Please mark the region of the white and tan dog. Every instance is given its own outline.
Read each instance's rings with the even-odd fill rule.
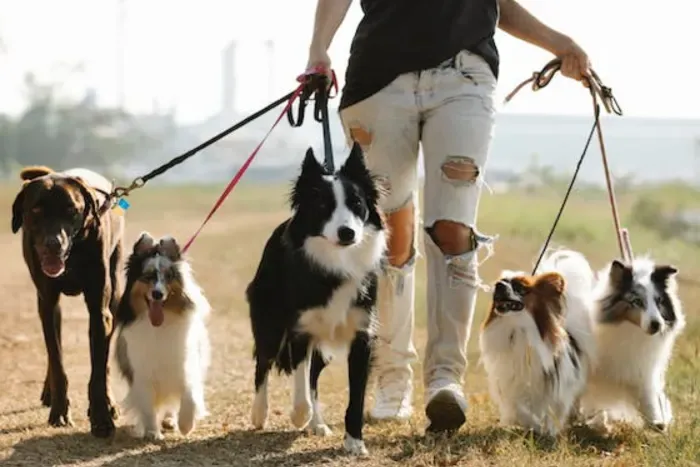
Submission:
[[[590,377],[589,387],[582,399],[582,409],[594,426],[605,431],[611,428],[609,423],[615,421],[637,423],[641,420],[647,425],[664,431],[673,419],[670,401],[665,392],[665,374],[670,361],[675,341],[685,326],[685,319],[677,292],[676,267],[669,265],[657,265],[649,257],[641,257],[628,264],[614,260],[599,273],[599,280],[595,290],[595,333],[600,357],[597,367]]]
[[[183,436],[188,434],[195,428],[195,420],[204,417],[207,413],[204,397],[205,380],[210,361],[210,348],[206,319],[210,312],[210,306],[202,291],[193,278],[189,265],[182,256],[179,244],[171,237],[164,237],[157,241],[147,232],[143,232],[135,244],[127,263],[127,283],[117,316],[116,357],[119,369],[129,384],[129,390],[124,402],[126,413],[136,415],[137,435],[162,440],[161,424],[165,429],[178,427]]]
[[[492,306],[482,326],[480,337],[481,358],[488,376],[490,394],[500,411],[501,424],[519,426],[542,434],[557,435],[577,412],[577,402],[584,389],[596,351],[592,331],[592,305],[593,273],[586,259],[580,253],[562,249],[546,256],[534,276],[522,272],[504,271],[494,289]]]

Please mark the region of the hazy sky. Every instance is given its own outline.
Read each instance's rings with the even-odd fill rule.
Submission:
[[[214,113],[220,106],[221,84],[221,50],[230,39],[239,40],[236,90],[237,108],[246,113],[294,87],[294,78],[305,66],[316,0],[124,0],[127,6],[126,23],[126,100],[129,110],[148,110],[156,99],[163,106],[176,105],[179,120],[196,121]],[[522,4],[546,23],[573,36],[591,54],[593,66],[607,85],[611,86],[627,116],[700,117],[700,82],[696,71],[697,47],[700,42],[700,0],[585,0],[521,0]],[[116,100],[116,13],[118,0],[0,0],[0,33],[7,53],[0,52],[0,111],[15,112],[23,107],[22,76],[28,69],[53,78],[68,76],[69,70],[59,64],[83,61],[86,69],[74,86],[91,85],[98,89],[100,101],[112,105]],[[589,94],[573,82],[559,77],[547,88],[536,93],[526,90],[501,111],[574,114],[590,114]],[[548,61],[548,54],[499,32],[496,39],[502,56],[499,98]],[[355,1],[332,46],[330,52],[341,80],[352,35],[361,16],[359,0]],[[276,41],[273,83],[268,83],[269,67],[263,44],[267,38]]]

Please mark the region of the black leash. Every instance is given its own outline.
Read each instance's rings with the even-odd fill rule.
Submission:
[[[600,106],[596,104],[595,111],[595,120],[588,136],[585,146],[579,159],[563,200],[553,224],[545,241],[539,256],[533,268],[532,275],[535,275],[545,253],[550,243],[562,214],[565,208],[581,167],[595,131],[597,127],[600,114]]]
[[[328,111],[328,101],[330,97],[330,88],[334,86],[337,95],[338,86],[334,70],[331,70],[331,81],[321,68],[314,68],[296,78],[300,84],[295,90],[283,96],[261,109],[202,143],[142,176],[135,178],[128,187],[115,187],[105,201],[100,209],[100,213],[104,213],[117,204],[125,210],[128,206],[124,197],[129,195],[131,191],[142,187],[150,180],[162,174],[185,161],[199,152],[260,117],[281,104],[286,102],[287,106],[272,127],[276,126],[286,112],[288,121],[293,128],[303,125],[305,108],[312,95],[315,95],[315,109],[314,114],[315,120],[322,123],[324,140],[324,150],[325,154],[324,167],[329,174],[333,174],[335,170],[329,124]],[[213,214],[233,188],[241,177],[267,137],[267,135],[241,168],[219,199],[200,229],[200,230]],[[295,122],[292,113],[293,102],[297,97],[300,101],[297,121]],[[199,231],[188,242],[187,247],[195,239]]]
[[[132,190],[143,187],[148,181],[164,173],[174,167],[182,163],[202,150],[210,146],[239,129],[259,118],[273,109],[286,102],[296,93],[292,91],[259,110],[230,127],[222,131],[204,142],[182,154],[172,159],[168,162],[158,167],[145,175],[135,178],[129,187],[116,187],[109,198],[120,198],[129,194]]]
[[[330,88],[335,87],[337,94],[337,82],[334,71],[331,80],[324,73],[319,73],[312,75],[308,82],[308,85],[300,96],[296,122],[290,108],[287,113],[287,117],[289,122],[292,127],[298,127],[302,125],[304,120],[306,106],[309,100],[315,100],[314,111],[314,119],[322,125],[324,145],[324,165],[325,171],[329,174],[333,174],[335,170],[329,119],[328,102],[330,98],[335,97],[330,95]]]

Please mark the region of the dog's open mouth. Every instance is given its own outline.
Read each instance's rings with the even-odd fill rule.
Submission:
[[[146,301],[149,309],[149,320],[153,326],[158,327],[162,325],[164,321],[164,300],[154,300],[146,297]]]
[[[513,300],[504,300],[502,301],[498,301],[494,303],[494,307],[496,311],[502,314],[521,311],[524,309],[524,305],[522,302]]]
[[[53,278],[59,277],[61,275],[65,272],[65,263],[64,259],[57,255],[50,255],[46,254],[42,255],[40,260],[42,272],[47,276]]]

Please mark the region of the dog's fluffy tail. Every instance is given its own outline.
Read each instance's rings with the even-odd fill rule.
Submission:
[[[594,365],[597,357],[597,351],[593,334],[593,320],[594,310],[592,293],[595,285],[595,274],[588,261],[581,253],[567,249],[560,249],[546,253],[539,272],[556,272],[562,275],[566,282],[566,289],[565,294],[567,306],[566,323],[566,329],[576,340],[583,355],[584,360],[589,365]]]
[[[590,295],[595,283],[595,274],[588,261],[581,253],[567,249],[560,249],[558,250],[549,251],[545,254],[540,267],[538,273],[549,272],[557,272],[565,278],[567,295],[579,297],[590,297]]]
[[[38,166],[29,166],[22,169],[19,175],[21,179],[25,181],[34,179],[54,172],[54,170],[46,166],[36,165]]]

